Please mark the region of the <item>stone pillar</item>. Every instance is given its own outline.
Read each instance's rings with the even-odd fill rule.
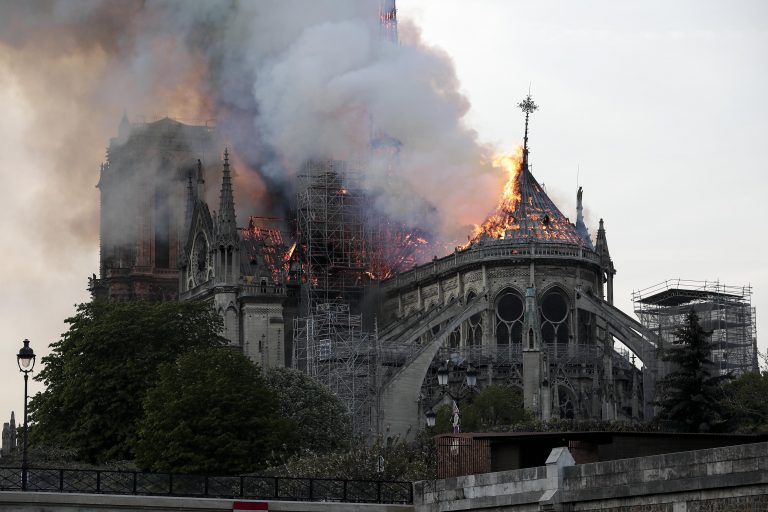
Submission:
[[[639,419],[639,394],[637,372],[633,365],[632,372],[632,394],[631,399],[632,421],[636,423]]]
[[[542,356],[541,332],[536,299],[535,287],[531,285],[526,289],[525,310],[523,324],[523,376],[524,406],[532,413],[535,418],[541,418],[545,407],[548,415],[550,406],[547,402],[550,398],[548,386],[542,385],[547,377],[543,369],[547,366]]]
[[[563,493],[564,468],[576,465],[575,461],[567,447],[559,447],[552,450],[546,461],[546,467],[547,489],[538,500],[539,510],[556,511],[560,511],[565,510],[562,503]]]
[[[615,409],[616,403],[612,365],[613,341],[613,337],[609,329],[605,334],[603,358],[603,364],[604,374],[602,396],[603,394],[603,412],[602,416],[603,420],[607,420],[611,421],[616,419]]]

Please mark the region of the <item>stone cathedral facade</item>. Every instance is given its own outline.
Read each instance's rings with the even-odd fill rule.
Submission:
[[[478,371],[479,386],[497,383],[521,387],[526,407],[537,417],[639,421],[653,416],[652,393],[659,369],[656,336],[612,305],[615,270],[602,220],[593,242],[582,218],[582,189],[578,190],[576,220],[573,224],[551,201],[528,167],[527,114],[523,158],[516,185],[520,198],[505,211],[505,229],[496,236],[483,235],[451,254],[366,286],[369,311],[379,325],[373,343],[361,347],[357,357],[366,359],[365,392],[370,395],[370,431],[406,435],[420,429],[428,412],[449,399],[447,392],[436,384],[436,371],[446,365],[456,387],[470,367]],[[131,124],[124,119],[108,150],[99,185],[102,200],[100,273],[89,282],[94,298],[102,300],[206,300],[223,316],[226,338],[263,368],[292,365],[294,321],[302,307],[302,249],[286,225],[271,227],[252,217],[238,227],[234,198],[233,171],[227,151],[211,128],[189,126],[167,119],[147,124]],[[311,361],[313,365],[338,364],[331,339],[322,341],[325,353]],[[615,341],[623,343],[634,355],[615,350]]]

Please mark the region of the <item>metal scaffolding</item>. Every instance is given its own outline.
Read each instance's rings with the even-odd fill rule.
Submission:
[[[367,435],[371,425],[371,411],[374,383],[374,374],[372,364],[376,348],[376,335],[363,332],[361,315],[351,314],[348,304],[333,302],[317,304],[311,315],[294,319],[294,343],[293,366],[300,369],[325,386],[344,403],[351,418],[354,433]]]
[[[314,311],[317,305],[332,302],[350,304],[355,308],[359,304],[367,279],[367,248],[363,209],[364,197],[358,185],[358,174],[349,162],[333,160],[310,160],[305,164],[304,171],[300,176],[300,185],[297,200],[297,247],[302,265],[302,314],[307,315]]]
[[[697,313],[702,327],[707,331],[712,332],[711,341],[713,348],[711,358],[722,374],[732,373],[736,375],[758,370],[756,343],[755,309],[751,304],[751,286],[726,286],[717,281],[698,281],[677,279],[665,281],[656,285],[633,293],[634,310],[643,325],[658,335],[666,345],[677,340],[676,331],[684,325],[687,314],[692,310]]]

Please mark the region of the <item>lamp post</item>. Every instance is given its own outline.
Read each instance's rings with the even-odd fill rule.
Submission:
[[[460,416],[457,403],[458,397],[454,396],[448,387],[450,372],[450,361],[446,360],[444,364],[438,369],[437,374],[438,383],[441,387],[451,398],[453,402],[453,415],[452,422],[454,433],[460,433]],[[477,384],[477,379],[478,371],[469,363],[465,374],[467,386],[471,389],[475,388]],[[436,422],[436,414],[431,408],[426,414],[427,427],[434,427]]]
[[[434,427],[436,423],[436,414],[431,408],[426,414],[426,422],[428,427]]]
[[[24,430],[22,460],[22,490],[27,491],[27,467],[28,463],[27,458],[28,434],[27,409],[28,391],[28,374],[33,370],[35,362],[35,355],[33,350],[29,345],[30,343],[28,339],[24,339],[22,347],[17,355],[17,363],[20,370],[24,375]]]

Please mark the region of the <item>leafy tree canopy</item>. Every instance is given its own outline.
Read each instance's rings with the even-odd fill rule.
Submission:
[[[475,395],[471,395],[459,403],[460,411],[460,422],[462,432],[478,432],[489,431],[507,425],[528,421],[530,417],[529,413],[524,409],[522,393],[520,389],[514,386],[498,385],[494,384],[485,387]],[[437,413],[435,428],[437,432],[451,432],[452,406],[444,405],[437,409]]]
[[[758,373],[746,373],[724,386],[722,405],[729,418],[729,429],[739,432],[750,433],[768,433],[768,372]]]
[[[34,378],[46,386],[46,390],[36,395],[30,402],[31,421],[30,444],[56,446],[77,450],[78,457],[91,463],[132,458],[137,422],[143,415],[142,403],[147,390],[155,383],[158,365],[173,361],[185,351],[219,345],[224,341],[219,335],[222,328],[221,317],[205,302],[132,303],[110,303],[95,302],[79,305],[74,316],[66,320],[70,327],[57,342],[51,344],[52,352],[42,359],[45,368]]]
[[[232,474],[260,469],[269,460],[281,457],[295,430],[295,425],[280,417],[276,399],[266,386],[257,366],[241,353],[226,347],[216,347],[182,354],[175,363],[165,364],[160,368],[158,384],[149,390],[144,404],[145,416],[139,427],[139,439],[136,449],[136,464],[143,469],[187,473]]]
[[[679,431],[688,432],[702,432],[715,431],[724,428],[724,421],[720,402],[722,395],[722,383],[729,377],[719,375],[710,358],[712,346],[709,340],[710,334],[701,327],[697,314],[693,310],[687,315],[685,325],[675,333],[678,339],[668,349],[661,359],[673,363],[673,370],[658,382],[659,398],[656,403],[661,409],[656,419]]]
[[[301,371],[284,368],[273,368],[266,373],[266,381],[269,388],[277,398],[281,414],[298,426],[296,431],[298,446],[302,449],[317,453],[330,452],[346,445],[352,437],[351,422],[341,401],[325,387]]]

